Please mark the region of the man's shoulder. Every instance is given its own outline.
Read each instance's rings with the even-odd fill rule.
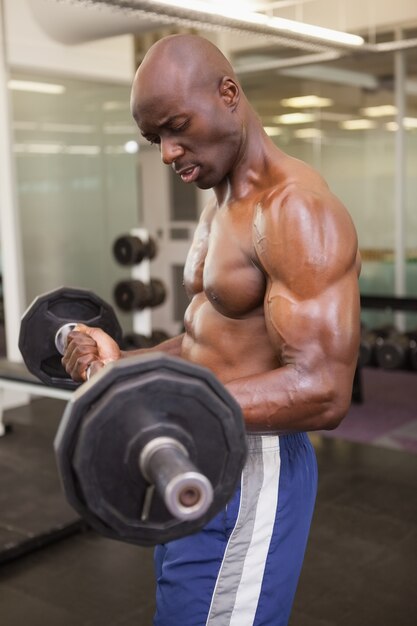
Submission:
[[[297,219],[297,216],[304,220],[308,214],[313,219],[329,218],[333,215],[336,219],[345,216],[349,219],[348,211],[341,201],[331,190],[322,175],[307,164],[289,156],[276,179],[269,187],[265,189],[259,203],[259,208],[273,219]]]
[[[322,177],[309,166],[297,168],[292,176],[286,176],[284,180],[266,190],[256,209],[254,224],[255,246],[261,260],[271,273],[278,270],[296,277],[300,266],[308,267],[312,276],[324,273],[338,275],[352,266],[357,254],[357,236],[351,217],[342,203],[332,192]]]

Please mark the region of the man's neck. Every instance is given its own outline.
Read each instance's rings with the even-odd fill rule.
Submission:
[[[272,166],[276,169],[276,160],[286,156],[283,152],[279,150],[265,132],[258,118],[254,114],[249,116],[242,133],[242,143],[235,162],[227,177],[218,185],[214,189],[219,207],[226,202],[242,200],[259,190],[265,187],[267,181],[270,177]]]

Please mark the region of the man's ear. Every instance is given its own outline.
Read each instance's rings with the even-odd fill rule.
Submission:
[[[233,110],[237,107],[240,97],[240,88],[236,81],[229,77],[227,76],[222,78],[219,88],[220,95],[228,107]]]

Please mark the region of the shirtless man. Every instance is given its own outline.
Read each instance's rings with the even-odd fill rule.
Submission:
[[[314,505],[317,477],[315,455],[305,431],[336,428],[346,413],[350,403],[359,339],[359,306],[358,277],[360,266],[355,229],[346,210],[316,171],[279,150],[263,130],[262,124],[243,93],[232,67],[218,49],[206,40],[196,36],[180,35],[161,39],[148,52],[135,77],[131,101],[132,112],[143,137],[158,146],[164,163],[171,166],[185,183],[214,191],[213,198],[202,213],[185,266],[184,279],[190,303],[185,315],[185,333],[155,348],[210,368],[241,405],[247,428],[249,455],[239,488],[225,510],[198,533],[156,548],[157,608],[155,626],[284,626],[288,621],[303,559]],[[70,376],[79,381],[109,361],[127,356],[104,332],[82,326],[72,334],[63,362]]]

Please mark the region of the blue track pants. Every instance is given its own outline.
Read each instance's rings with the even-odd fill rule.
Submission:
[[[317,486],[317,466],[314,450],[305,432],[281,436],[248,435],[249,454],[242,476],[240,485],[227,507],[198,533],[157,547],[155,553],[157,588],[157,607],[154,626],[285,626],[288,622],[301,569],[313,512]]]

